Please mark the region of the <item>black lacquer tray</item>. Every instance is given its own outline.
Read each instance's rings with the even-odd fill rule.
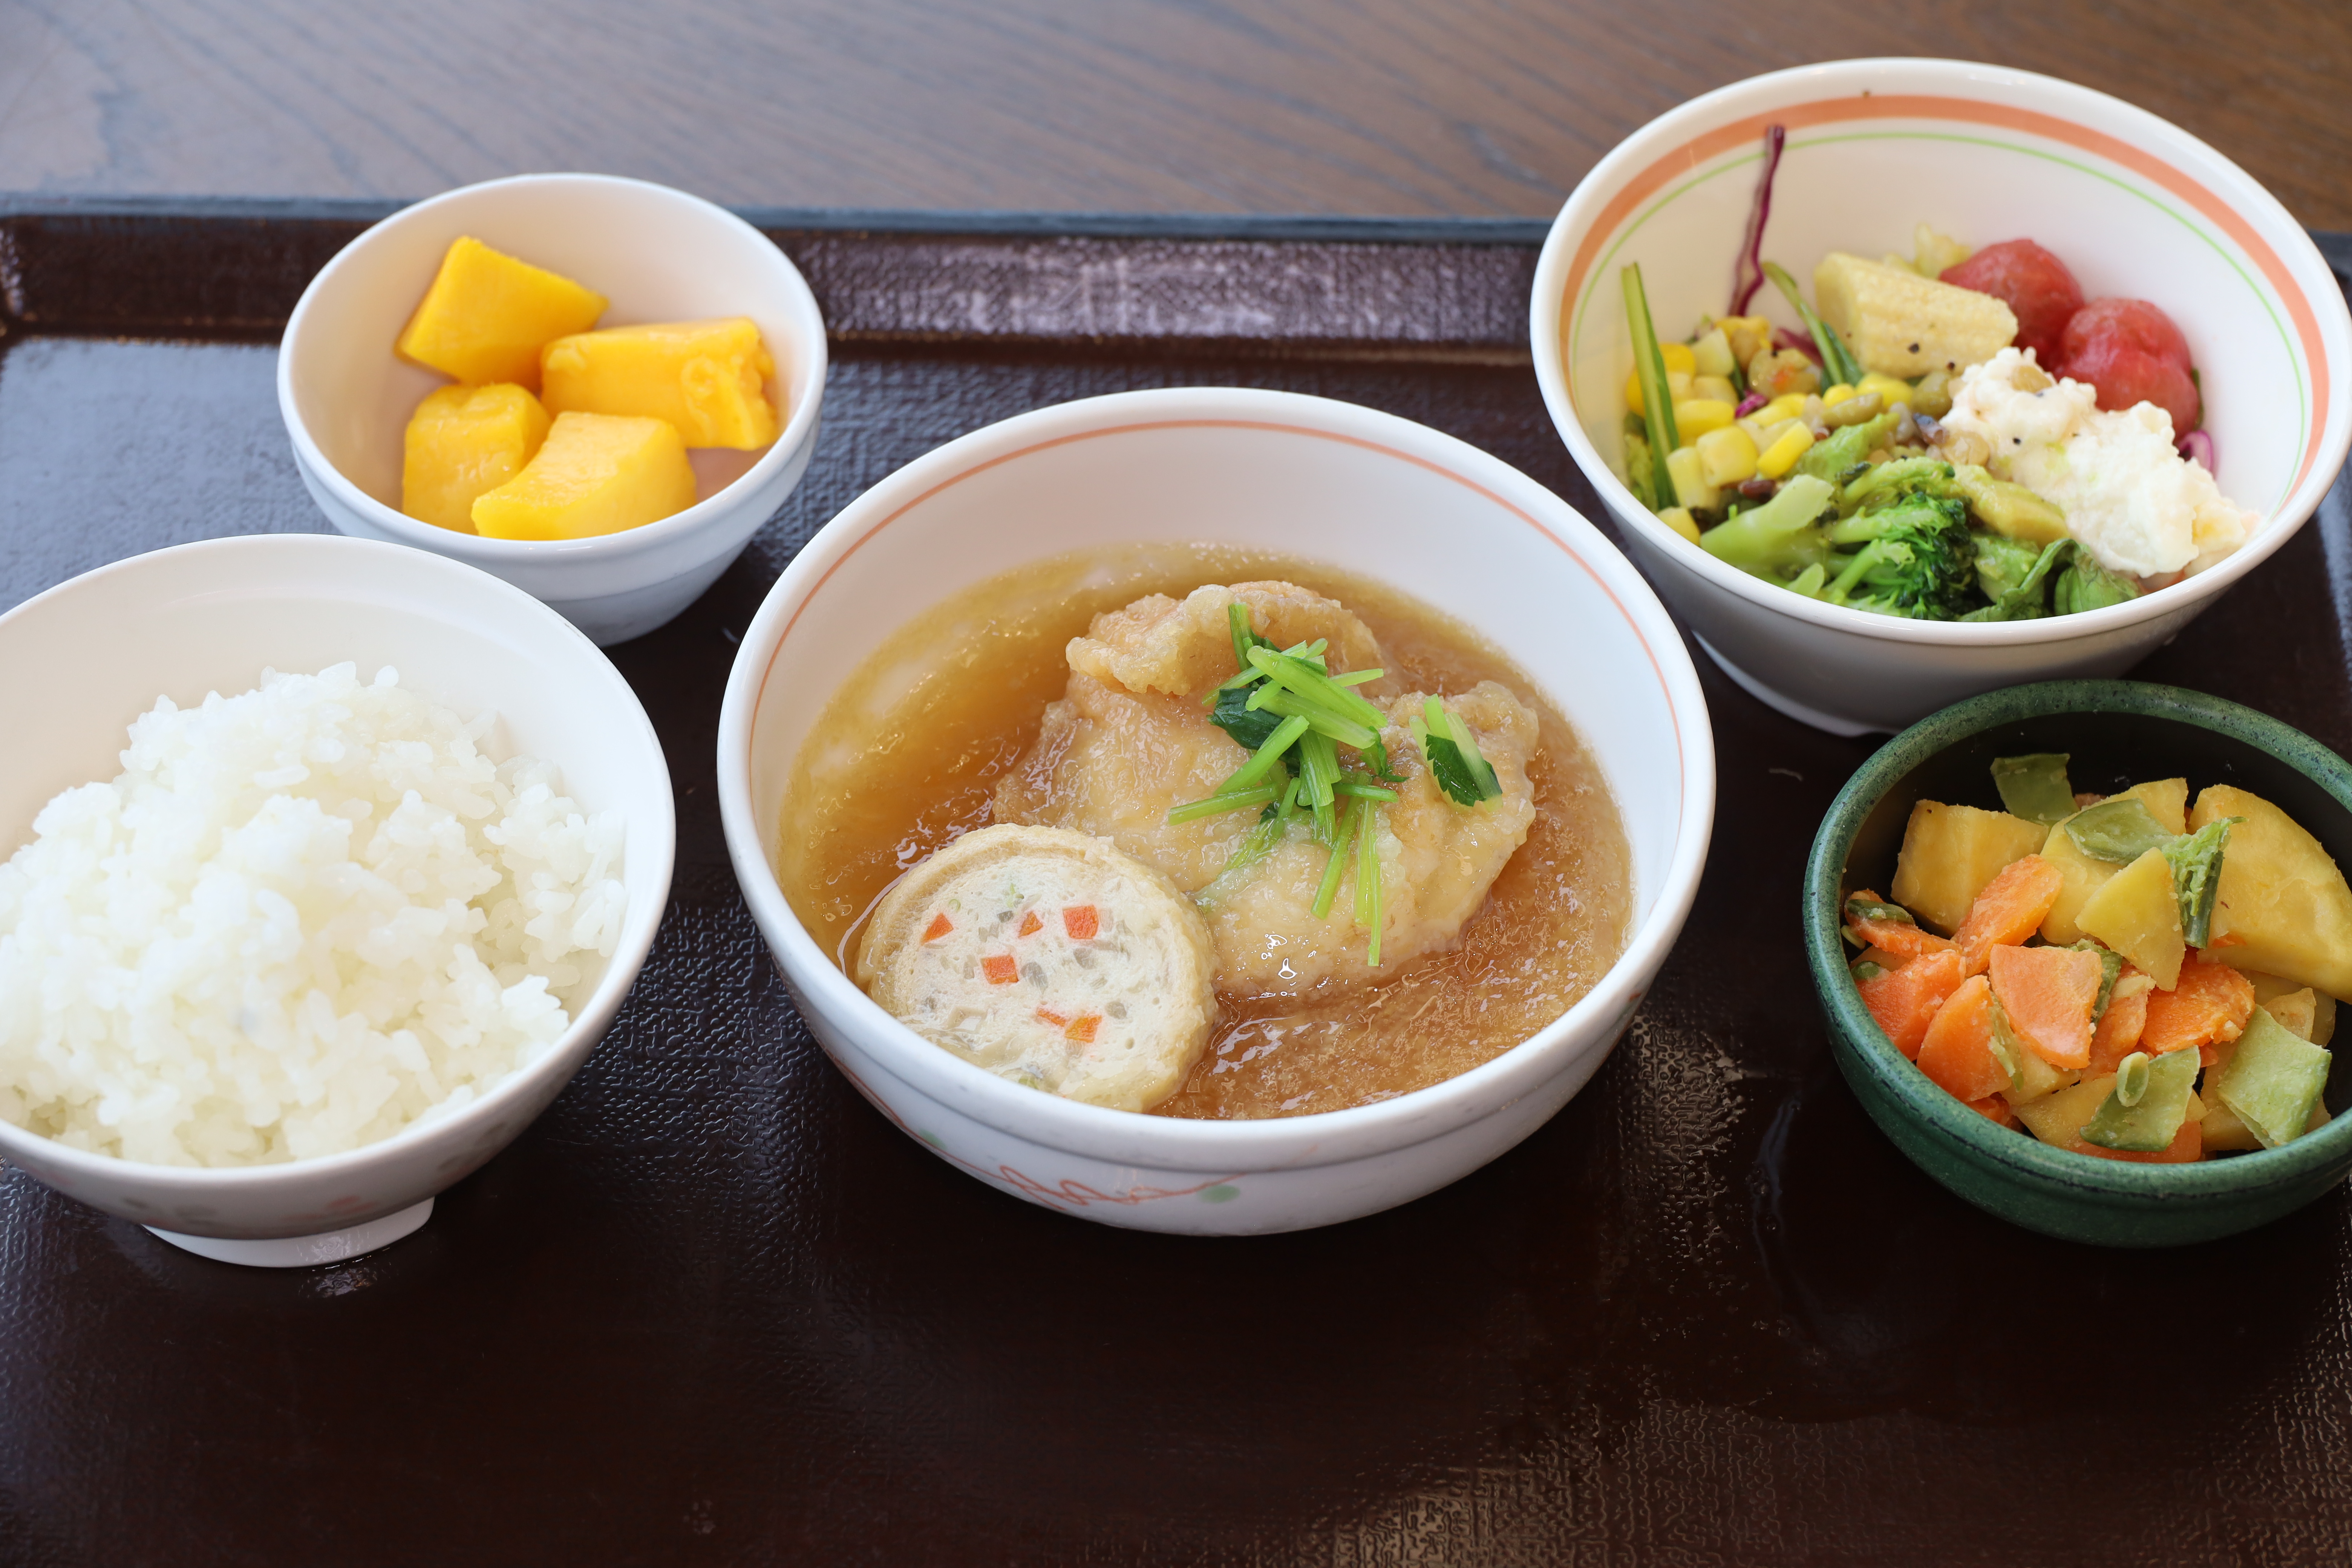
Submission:
[[[1803,858],[1822,809],[1873,742],[1827,738],[1764,710],[1699,657],[1721,760],[1721,802],[1710,868],[1681,943],[1614,1058],[1551,1125],[1483,1172],[1402,1210],[1297,1237],[1202,1242],[1124,1233],[1026,1205],[963,1176],[894,1131],[830,1068],[790,1006],[735,888],[718,826],[712,758],[720,693],[740,627],[808,534],[869,483],[940,441],[1027,407],[1132,386],[1241,383],[1343,397],[1424,421],[1499,454],[1609,526],[1547,420],[1524,345],[1538,225],[1005,218],[752,213],[808,273],[835,333],[824,431],[805,483],[717,587],[675,624],[612,652],[661,728],[680,802],[679,873],[659,944],[618,1025],[554,1108],[402,1244],[339,1267],[281,1275],[205,1263],[0,1169],[0,1563],[2312,1563],[2352,1561],[2352,1201],[2340,1192],[2264,1231],[2184,1251],[2137,1255],[2064,1246],[1982,1216],[1917,1173],[1869,1125],[1831,1066],[1794,913]],[[110,559],[201,536],[324,528],[297,479],[274,399],[274,339],[305,281],[380,208],[261,203],[0,206],[0,608]],[[2236,699],[2352,750],[2352,499],[2341,481],[2312,525],[2137,673]]]

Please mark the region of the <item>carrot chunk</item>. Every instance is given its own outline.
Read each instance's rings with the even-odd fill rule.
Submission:
[[[1963,980],[1961,956],[1956,952],[1947,951],[1921,956],[1897,968],[1861,982],[1858,987],[1866,1006],[1895,1047],[1907,1058],[1916,1058],[1927,1029],[1937,1013]]]
[[[2124,1058],[2139,1048],[2152,992],[2147,977],[2129,963],[2125,963],[2107,1010],[2095,1026],[2087,1072],[2094,1077],[2116,1071]]]
[[[1018,963],[1011,954],[985,955],[981,961],[982,972],[988,983],[992,984],[1013,984],[1019,977]]]
[[[1878,949],[1907,958],[1945,950],[1951,945],[1947,940],[1915,925],[1889,920],[1858,918],[1849,915],[1845,927],[1867,948]],[[1874,904],[1885,902],[1874,891],[1865,889],[1852,895],[1852,900]]]
[[[2192,954],[2185,959],[2175,988],[2151,994],[2139,1048],[2153,1056],[2197,1046],[2207,1066],[2217,1060],[2212,1047],[2235,1040],[2244,1028],[2254,1005],[2253,984],[2236,970]]]
[[[2014,1129],[2019,1128],[2019,1121],[2006,1099],[1998,1093],[1984,1099],[1967,1102],[1969,1108],[2002,1126]]]
[[[1035,1016],[1042,1021],[1058,1029],[1071,1022],[1069,1016],[1041,1006],[1035,1010]]]
[[[2093,1037],[2092,1016],[2103,975],[2101,961],[2095,952],[2069,948],[1993,946],[1988,955],[1991,990],[2017,1035],[2050,1065],[2063,1068],[2082,1068],[2088,1063]]]
[[[1034,933],[1042,929],[1044,923],[1034,910],[1025,912],[1017,932],[1017,936],[1025,937]]]
[[[2021,944],[2041,927],[2065,886],[2065,877],[2056,865],[2038,855],[2029,855],[2009,864],[1978,895],[1966,918],[1954,933],[1951,943],[1965,955],[1969,973],[1983,973],[1994,947]]]
[[[944,912],[936,914],[925,931],[922,940],[925,943],[935,941],[951,932],[954,928]]]
[[[1067,935],[1073,940],[1085,941],[1093,939],[1097,935],[1099,925],[1097,907],[1090,904],[1063,909],[1062,916]]]
[[[1928,1025],[1916,1058],[1921,1071],[1960,1100],[1972,1102],[1993,1097],[2011,1087],[2011,1076],[1993,1050],[1990,984],[1983,975],[1968,977],[1947,999]]]
[[[1102,1019],[1099,1015],[1085,1015],[1074,1019],[1064,1032],[1066,1038],[1076,1044],[1088,1045],[1094,1042],[1097,1030]]]

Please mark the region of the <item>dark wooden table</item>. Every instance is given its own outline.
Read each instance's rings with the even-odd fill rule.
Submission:
[[[1851,56],[1927,54],[1991,61],[2061,75],[2131,100],[2187,127],[2244,164],[2310,226],[2352,230],[2351,8],[2334,0],[718,0],[669,5],[640,0],[407,0],[396,5],[319,5],[316,0],[0,0],[0,189],[57,193],[413,197],[500,174],[572,167],[663,180],[730,204],[966,210],[1549,216],[1597,157],[1646,120],[1692,95],[1766,69]]]
[[[735,636],[793,550],[858,490],[936,443],[1017,409],[1123,386],[1237,382],[1347,397],[1427,421],[1497,452],[1599,517],[1537,400],[1519,323],[1532,252],[1512,234],[951,240],[798,228],[772,218],[835,331],[825,439],[803,488],[694,612],[614,654],[657,718],[679,793],[679,878],[655,959],[614,1033],[551,1110],[397,1247],[341,1267],[277,1275],[205,1264],[0,1169],[0,1565],[313,1563],[2205,1563],[2352,1562],[2352,1201],[2342,1192],[2255,1236],[2153,1256],[2062,1247],[1977,1215],[1917,1173],[1868,1124],[1829,1064],[1791,913],[1812,824],[1870,744],[1820,736],[1760,708],[1700,659],[1724,770],[1716,849],[1685,937],[1617,1055],[1553,1123],[1485,1172],[1392,1214],[1298,1237],[1211,1244],[1117,1233],[1025,1206],[948,1168],[892,1131],[825,1065],[774,980],[728,868],[711,796],[713,726]],[[1645,5],[1640,7],[1078,5],[593,6],[0,4],[0,185],[81,197],[400,196],[526,166],[617,168],[747,205],[1542,215],[1612,139],[1679,98],[1759,68],[1830,54],[1933,49],[2036,65],[2107,87],[2198,129],[2270,183],[2308,223],[2352,228],[2342,7]],[[323,208],[110,216],[0,219],[0,606],[127,552],[215,533],[322,527],[293,473],[270,391],[271,342],[294,293],[357,222]],[[2352,748],[2352,494],[2341,481],[2319,519],[2140,672],[2250,702]],[[961,266],[975,293],[1072,300],[1071,272],[1144,254],[1156,296],[1142,335],[1100,342],[1081,315],[933,320],[893,283]],[[1254,337],[1230,335],[1234,289],[1274,302]]]

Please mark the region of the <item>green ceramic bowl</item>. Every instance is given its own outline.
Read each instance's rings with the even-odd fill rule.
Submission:
[[[2275,804],[2316,837],[2339,864],[2352,863],[2352,765],[2308,736],[2241,705],[2180,689],[2128,681],[2071,679],[2000,689],[1948,707],[1899,734],[1862,766],[1836,798],[1818,832],[1808,865],[1802,910],[1808,953],[1839,1067],[1875,1123],[1920,1167],[1961,1197],[2009,1221],[2061,1238],[2124,1247],[2168,1247],[2230,1235],[2284,1215],[2341,1183],[2352,1166],[2350,1033],[2340,1033],[2326,1102],[2337,1120],[2283,1147],[2178,1166],[2105,1161],[2042,1144],[2025,1132],[1998,1126],[1950,1096],[1904,1058],[1874,1022],[1850,976],[1840,926],[1843,895],[1854,888],[1888,889],[1910,809],[1921,798],[1999,809],[1988,767],[1996,755],[2067,752],[2075,788],[2109,793],[2139,780],[2187,775],[2193,793],[2214,782],[2242,786]]]

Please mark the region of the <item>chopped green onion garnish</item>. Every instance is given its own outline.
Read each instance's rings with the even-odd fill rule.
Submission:
[[[1358,855],[1356,897],[1356,917],[1359,924],[1370,929],[1367,963],[1377,968],[1381,963],[1382,915],[1382,895],[1376,834],[1376,807],[1367,799],[1356,808]]]
[[[1335,686],[1350,687],[1368,683],[1384,677],[1386,671],[1382,668],[1370,668],[1328,678]]]
[[[1351,801],[1339,816],[1338,829],[1332,840],[1331,852],[1312,908],[1316,919],[1328,918],[1342,872],[1350,835],[1355,831],[1361,817],[1369,812],[1370,808]]]
[[[1269,683],[1251,695],[1246,707],[1254,711],[1259,710],[1281,715],[1305,718],[1317,731],[1360,751],[1377,742],[1378,731],[1332,710],[1328,705],[1299,697],[1294,690]]]
[[[1334,784],[1335,793],[1341,795],[1380,802],[1395,802],[1399,797],[1396,792],[1386,787],[1353,780],[1341,780]]]
[[[1662,352],[1656,337],[1638,263],[1622,268],[1621,279],[1637,377],[1643,398],[1643,419],[1653,458],[1651,495],[1641,498],[1656,511],[1678,504],[1665,458],[1680,445]]]
[[[1261,786],[1228,793],[1223,793],[1171,808],[1166,819],[1171,826],[1253,806],[1260,806],[1275,803],[1279,798],[1274,786]]]
[[[1385,719],[1381,710],[1349,689],[1335,685],[1330,677],[1292,656],[1255,649],[1250,662],[1265,674],[1270,681],[1282,686],[1309,703],[1328,708],[1336,716],[1376,731]]]

